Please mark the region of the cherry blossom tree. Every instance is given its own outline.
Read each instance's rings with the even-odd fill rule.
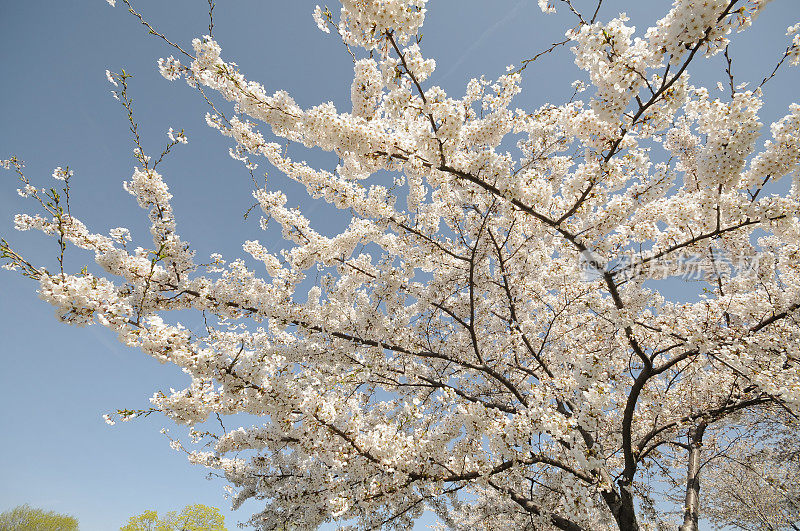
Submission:
[[[161,160],[188,137],[172,130],[162,155],[147,155],[140,142],[126,71],[106,73],[130,120],[138,163],[125,187],[149,216],[152,242],[134,247],[128,228],[96,234],[69,210],[70,168],[56,168],[53,188],[35,186],[16,157],[2,162],[20,179],[19,195],[31,199],[41,212],[16,216],[16,229],[41,231],[59,243],[55,265],[34,264],[3,240],[4,266],[31,278],[62,321],[79,326],[98,324],[114,331],[122,343],[181,368],[192,380],[185,389],[154,395],[150,410],[120,410],[107,421],[159,412],[187,426],[240,412],[259,417],[260,424],[213,434],[195,430],[196,440],[212,437],[212,448],[186,448],[190,461],[222,472],[235,490],[234,507],[251,497],[265,502],[249,522],[259,529],[314,528],[332,520],[359,528],[405,529],[428,508],[450,529],[640,529],[697,529],[703,506],[702,471],[724,462],[729,441],[754,445],[764,433],[743,421],[776,412],[794,420],[800,410],[800,179],[800,104],[791,104],[763,142],[759,112],[765,102],[763,88],[781,68],[800,63],[800,24],[788,28],[786,51],[776,54],[774,71],[751,89],[731,81],[720,97],[690,81],[690,65],[729,51],[728,44],[767,7],[767,0],[677,0],[656,25],[637,35],[624,13],[602,23],[602,0],[582,9],[576,2],[538,0],[543,13],[569,9],[576,19],[558,46],[568,46],[588,82],[577,81],[570,100],[529,110],[512,107],[523,77],[513,66],[495,80],[472,79],[457,97],[436,86],[435,61],[423,54],[421,35],[427,0],[342,0],[340,11],[317,7],[312,15],[320,30],[342,40],[353,59],[352,108],[338,110],[331,102],[304,109],[287,93],[248,79],[213,37],[213,1],[208,34],[183,47],[158,31],[128,0],[121,3],[172,51],[158,65],[165,79],[182,79],[210,105],[206,122],[235,143],[230,153],[251,169],[263,158],[282,175],[304,186],[311,200],[325,202],[353,216],[346,230],[326,235],[271,181],[253,191],[265,226],[278,223],[288,246],[278,253],[256,240],[242,243],[248,258],[199,260],[178,231],[166,177],[157,171]],[[649,281],[692,274],[706,286],[699,302],[679,303]],[[286,142],[334,153],[340,161],[333,171],[289,158]],[[73,246],[94,253],[98,273],[65,269],[64,253]],[[191,309],[204,315],[203,331],[192,331],[176,320]],[[678,518],[665,507],[670,481],[683,491]]]
[[[800,446],[797,436],[799,426],[796,418],[789,416],[782,410],[775,410],[751,419],[737,419],[737,430],[743,425],[748,431],[754,428],[770,438],[767,444],[752,445],[752,440],[739,434],[732,438],[720,449],[720,463],[715,466],[714,461],[719,459],[714,452],[709,452],[707,470],[704,474],[704,489],[713,501],[704,512],[719,528],[782,530],[798,529],[800,518]]]

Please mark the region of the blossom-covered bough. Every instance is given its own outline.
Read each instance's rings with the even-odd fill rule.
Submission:
[[[800,180],[785,184],[800,164],[800,105],[794,104],[770,127],[772,139],[760,144],[762,85],[746,91],[732,81],[721,99],[690,83],[689,65],[728,50],[726,45],[766,7],[767,0],[675,0],[669,12],[638,38],[624,15],[599,23],[601,1],[583,13],[569,0],[558,3],[578,17],[566,40],[591,83],[587,98],[530,110],[511,107],[521,88],[521,73],[512,69],[494,81],[472,79],[463,97],[452,97],[433,83],[434,61],[423,56],[419,38],[427,0],[344,0],[338,16],[326,8],[313,12],[320,30],[338,33],[353,57],[352,109],[337,109],[329,102],[304,110],[284,90],[271,93],[222,57],[220,45],[210,36],[194,40],[188,52],[159,33],[125,0],[129,10],[177,51],[158,65],[167,79],[183,78],[213,106],[207,123],[236,142],[232,154],[251,165],[260,157],[306,188],[310,197],[352,213],[352,221],[340,235],[324,235],[278,189],[253,192],[265,218],[280,224],[289,248],[274,254],[256,240],[242,245],[258,269],[240,259],[201,265],[178,234],[166,180],[141,148],[127,90],[128,73],[107,73],[129,115],[139,163],[125,187],[149,214],[153,245],[129,250],[127,229],[95,234],[69,211],[69,169],[55,171],[64,188],[46,191],[31,184],[17,158],[2,161],[24,182],[19,194],[39,201],[43,214],[16,216],[18,230],[39,229],[59,241],[59,268],[54,272],[31,263],[3,240],[4,264],[38,281],[40,297],[54,305],[61,320],[78,325],[98,323],[116,332],[121,342],[183,369],[192,379],[187,389],[152,397],[153,409],[190,426],[212,417],[242,413],[261,417],[260,425],[218,434],[211,451],[190,451],[190,461],[220,470],[237,491],[233,505],[254,497],[266,504],[250,523],[262,529],[308,529],[333,520],[360,528],[406,528],[427,508],[453,529],[674,529],[696,529],[703,504],[698,475],[724,461],[732,440],[756,442],[768,416],[790,432],[800,410]],[[646,281],[661,275],[677,275],[691,257],[708,286],[699,302],[678,304]],[[333,172],[290,159],[283,147],[287,141],[335,153],[341,161]],[[63,252],[70,245],[91,251],[106,276],[64,271]],[[169,318],[169,312],[190,309],[206,313],[205,331],[197,335]],[[780,65],[800,63],[800,26],[793,26]],[[679,491],[679,517],[662,512]],[[322,270],[321,280],[308,291],[308,271]],[[171,130],[167,152],[187,137]],[[234,105],[228,117],[214,92]],[[559,6],[539,0],[545,13]],[[745,256],[749,267],[730,267]],[[123,418],[148,412],[119,411]]]

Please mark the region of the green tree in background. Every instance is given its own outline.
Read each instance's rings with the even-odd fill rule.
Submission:
[[[201,504],[186,505],[180,512],[174,511],[167,512],[163,517],[159,517],[156,510],[147,510],[138,515],[131,517],[126,525],[120,528],[120,531],[227,531],[224,525],[224,517],[218,508],[206,506]]]
[[[60,514],[53,511],[46,511],[42,509],[33,508],[26,504],[15,507],[16,508],[0,513],[0,531],[78,531],[79,527],[77,518],[69,515]]]

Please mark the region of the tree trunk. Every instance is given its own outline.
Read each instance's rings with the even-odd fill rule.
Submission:
[[[699,477],[701,462],[701,454],[703,434],[706,428],[706,424],[702,423],[689,429],[689,434],[687,477],[686,491],[684,509],[684,519],[683,524],[679,527],[679,531],[698,531],[700,478]]]
[[[635,503],[631,491],[630,483],[620,480],[618,483],[620,490],[619,495],[615,490],[603,491],[602,496],[614,517],[620,531],[639,531],[635,510]]]

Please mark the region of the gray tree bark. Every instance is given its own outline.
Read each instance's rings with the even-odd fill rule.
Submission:
[[[703,435],[707,425],[703,422],[689,429],[687,477],[686,490],[684,508],[684,519],[683,524],[679,527],[679,531],[698,531],[699,507],[700,475],[702,443]]]

